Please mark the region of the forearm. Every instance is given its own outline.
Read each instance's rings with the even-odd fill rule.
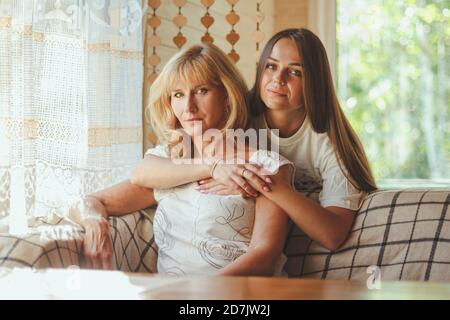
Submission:
[[[153,194],[153,190],[144,188],[134,185],[128,180],[127,180],[110,187],[88,195],[80,202],[76,203],[70,208],[69,213],[70,217],[76,222],[83,226],[88,220],[106,218],[109,216],[119,216],[145,208],[156,204]]]
[[[162,189],[170,188],[210,177],[211,166],[206,164],[176,164],[170,159],[162,158],[153,156],[149,156],[140,162],[133,171],[131,178],[131,182],[136,185],[147,188]]]
[[[274,274],[277,263],[282,253],[288,230],[288,218],[282,210],[266,197],[261,196],[256,199],[255,208],[255,217],[251,240],[247,252],[239,257],[229,265],[219,272],[223,275],[250,275],[271,276]]]
[[[119,216],[142,209],[143,209],[156,204],[152,189],[144,188],[131,183],[129,179],[122,182],[97,192],[91,194],[87,196],[87,199],[95,199],[103,205],[106,212],[107,216]]]
[[[349,219],[344,219],[340,216],[323,207],[319,204],[286,185],[279,184],[272,186],[272,191],[263,193],[267,198],[271,200],[284,210],[296,225],[312,239],[319,242],[325,247],[331,250],[335,250],[344,242],[348,235],[350,225],[348,223]]]
[[[272,276],[275,270],[275,266],[276,260],[270,257],[270,253],[265,250],[253,249],[254,250],[249,249],[249,251],[242,255],[227,266],[222,269],[218,272],[219,275],[234,276]]]

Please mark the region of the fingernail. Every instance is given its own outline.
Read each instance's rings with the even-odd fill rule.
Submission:
[[[271,179],[269,178],[265,178],[265,181],[271,184],[273,183]]]
[[[264,186],[263,189],[264,191],[268,192],[271,190],[266,186]]]

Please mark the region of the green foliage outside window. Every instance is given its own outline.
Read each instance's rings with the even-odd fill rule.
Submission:
[[[450,180],[450,105],[449,101],[450,71],[450,0],[377,0],[337,0],[337,89],[339,98],[346,113],[362,141],[372,165],[377,181],[389,179],[428,179],[448,184]]]

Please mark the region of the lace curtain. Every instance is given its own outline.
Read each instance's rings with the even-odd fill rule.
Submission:
[[[128,177],[133,166],[142,156],[142,102],[143,56],[142,18],[145,7],[144,0],[0,0],[0,221],[10,223],[10,231],[22,229],[33,217],[66,214],[69,204],[87,194],[113,184]]]

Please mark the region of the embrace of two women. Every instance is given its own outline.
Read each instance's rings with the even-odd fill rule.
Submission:
[[[275,34],[267,43],[258,62],[255,83],[249,91],[241,74],[222,51],[213,45],[199,44],[181,51],[169,60],[151,87],[147,111],[159,139],[159,145],[146,151],[144,158],[135,168],[130,179],[85,197],[81,206],[74,206],[70,212],[71,217],[85,228],[83,251],[87,267],[112,269],[112,249],[107,218],[125,214],[151,206],[156,206],[153,229],[158,251],[157,272],[169,275],[213,274],[230,275],[281,275],[286,261],[283,251],[290,221],[297,225],[303,232],[329,250],[336,250],[344,243],[351,229],[354,217],[365,196],[377,188],[362,145],[343,112],[337,99],[324,46],[312,32],[306,29],[288,29]],[[253,144],[227,138],[226,131],[266,129],[267,144]],[[317,201],[307,198],[304,193],[320,192]],[[185,136],[181,142],[179,132],[190,138],[187,149]],[[265,146],[277,144],[276,152]],[[214,139],[204,133],[215,131]],[[174,161],[199,159],[203,161]]]

